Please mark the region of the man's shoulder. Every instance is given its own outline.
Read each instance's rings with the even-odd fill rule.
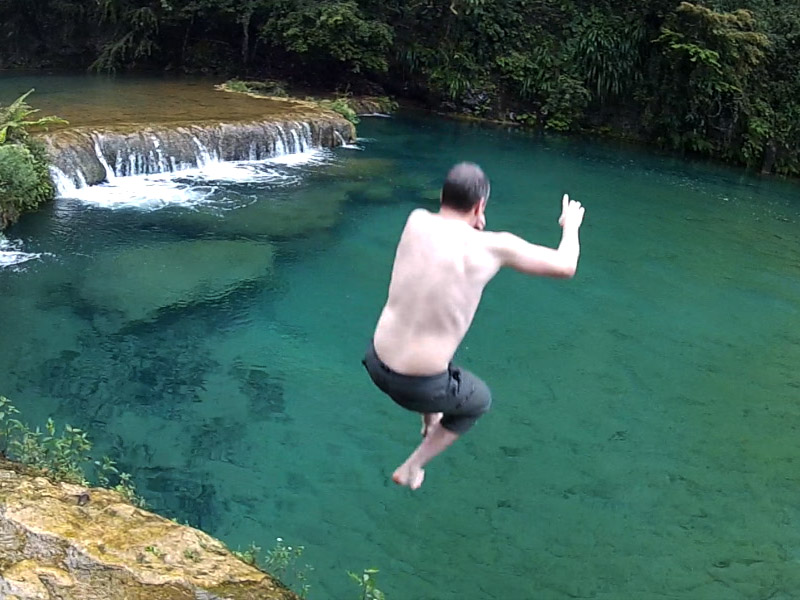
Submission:
[[[409,213],[408,220],[423,218],[432,215],[432,213],[426,209],[419,207],[414,209]]]
[[[416,208],[410,212],[406,220],[405,229],[414,229],[420,226],[426,222],[432,214],[424,208]]]

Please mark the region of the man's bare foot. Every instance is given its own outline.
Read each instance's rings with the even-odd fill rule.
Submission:
[[[413,490],[418,489],[422,484],[424,479],[425,473],[422,468],[414,467],[410,467],[405,463],[396,469],[392,477],[394,482],[400,485],[406,486]]]
[[[429,428],[436,424],[440,422],[444,414],[440,412],[438,413],[426,413],[422,414],[422,421],[421,434],[424,438],[427,435]]]

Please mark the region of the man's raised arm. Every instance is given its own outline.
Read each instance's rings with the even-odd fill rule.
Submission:
[[[582,222],[585,210],[578,201],[571,200],[566,193],[562,201],[562,212],[559,222],[562,228],[562,238],[557,250],[530,243],[513,234],[504,232],[496,234],[495,250],[503,266],[508,266],[526,274],[562,278],[570,278],[575,275],[580,251],[579,237],[578,233]]]

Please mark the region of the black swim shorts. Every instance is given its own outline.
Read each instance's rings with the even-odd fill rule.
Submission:
[[[374,346],[371,342],[362,361],[376,386],[389,396],[402,407],[418,413],[443,413],[442,426],[455,433],[462,434],[470,428],[480,416],[489,410],[492,401],[490,389],[480,378],[468,371],[451,364],[445,372],[429,376],[410,376],[397,373],[384,364],[377,355]]]

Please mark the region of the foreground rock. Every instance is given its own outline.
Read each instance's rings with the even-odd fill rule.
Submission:
[[[116,254],[102,254],[88,271],[80,289],[81,297],[100,310],[107,318],[120,317],[125,322],[153,319],[163,309],[219,300],[241,287],[270,277],[273,269],[273,247],[267,243],[255,243],[247,241],[189,240],[124,249]]]
[[[68,484],[54,484],[44,478],[23,473],[16,465],[0,461],[0,599],[17,600],[297,600],[297,596],[275,579],[235,558],[220,542],[197,530],[181,525],[127,504],[114,492]]]

